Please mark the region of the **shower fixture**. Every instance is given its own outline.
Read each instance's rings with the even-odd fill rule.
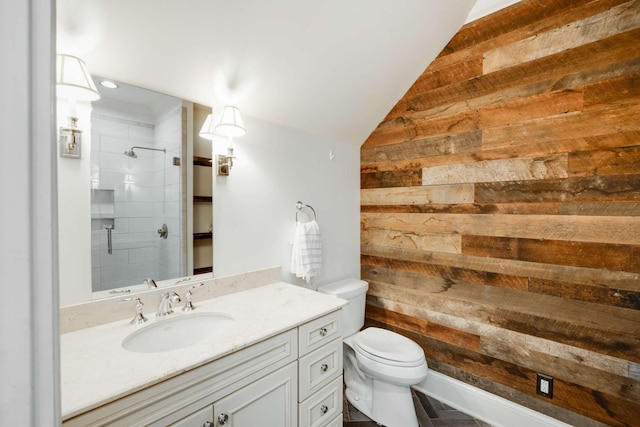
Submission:
[[[135,154],[134,149],[141,149],[155,151],[160,151],[164,153],[166,153],[166,149],[162,148],[163,149],[138,146],[132,146],[130,150],[125,151],[124,154],[132,158],[136,158],[138,157],[136,153]]]

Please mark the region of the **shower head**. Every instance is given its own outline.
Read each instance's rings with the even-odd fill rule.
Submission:
[[[136,158],[138,157],[134,151],[134,149],[148,150],[153,151],[159,151],[165,153],[166,153],[166,149],[164,148],[158,148],[139,146],[132,146],[129,150],[124,152],[124,154],[132,158]]]
[[[133,150],[133,146],[130,150],[124,152],[124,154],[128,156],[129,157],[133,158],[137,158],[138,157]]]

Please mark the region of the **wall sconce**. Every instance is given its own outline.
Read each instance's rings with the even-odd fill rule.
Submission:
[[[225,106],[219,123],[215,127],[215,132],[221,135],[229,137],[239,137],[245,135],[246,131],[241,117],[239,108],[235,106]]]
[[[233,155],[234,148],[228,147],[226,155],[216,155],[217,171],[217,176],[229,176],[229,172],[233,165],[233,160],[235,158]]]
[[[77,128],[77,117],[69,117],[70,122],[68,127],[61,127],[60,130],[59,153],[60,157],[77,158],[81,158],[81,141],[82,131]]]
[[[242,120],[239,108],[235,106],[225,106],[219,123],[214,128],[216,134],[227,136],[230,142],[233,137],[239,137],[245,135],[246,131]],[[234,156],[232,147],[227,147],[227,155],[216,155],[217,173],[218,176],[229,176],[231,167],[232,169]]]
[[[56,91],[57,97],[67,99],[71,102],[72,108],[71,116],[69,118],[69,127],[60,127],[60,138],[59,142],[60,148],[59,157],[81,158],[82,131],[77,126],[78,118],[74,117],[75,113],[75,102],[80,101],[86,101],[90,102],[100,99],[100,95],[83,61],[79,58],[74,56],[59,53],[56,57]]]

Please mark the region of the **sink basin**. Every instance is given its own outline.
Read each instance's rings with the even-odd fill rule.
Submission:
[[[144,327],[125,337],[121,346],[126,350],[139,353],[155,353],[179,349],[198,344],[210,343],[227,332],[234,322],[233,317],[220,313],[192,313],[167,319]]]

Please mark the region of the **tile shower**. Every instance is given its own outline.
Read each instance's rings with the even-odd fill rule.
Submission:
[[[142,282],[149,276],[157,280],[181,276],[183,253],[181,221],[181,198],[180,167],[173,164],[174,157],[180,158],[182,135],[182,106],[179,100],[152,116],[146,112],[128,111],[132,106],[95,106],[92,113],[91,150],[92,280],[92,290],[96,292]],[[133,146],[139,146],[166,150],[166,152],[136,149],[137,159],[122,154]],[[169,231],[166,239],[161,238],[158,231],[165,223]],[[107,227],[111,227],[111,251],[109,251]]]

